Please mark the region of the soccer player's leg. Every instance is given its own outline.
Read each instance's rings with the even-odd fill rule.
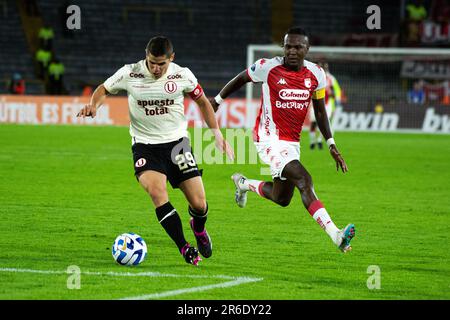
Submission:
[[[180,183],[179,187],[184,194],[189,204],[188,211],[191,217],[190,222],[190,226],[196,239],[198,249],[203,257],[208,258],[212,255],[212,241],[205,227],[208,213],[208,205],[207,203],[203,184],[200,176],[196,176]]]
[[[144,189],[150,196],[155,207],[155,210],[158,221],[172,240],[174,241],[180,252],[188,244],[184,236],[181,220],[176,210],[169,201],[168,194],[166,188],[166,181],[167,179],[165,175],[159,172],[151,170],[140,172],[138,175],[139,182]]]
[[[239,207],[245,207],[247,200],[247,195],[248,191],[254,192],[260,196],[276,203],[283,207],[288,206],[292,198],[295,186],[291,182],[277,178],[274,178],[273,181],[265,181],[249,179],[240,173],[235,173],[232,177],[236,187],[235,200]]]
[[[203,184],[201,178],[201,172],[198,167],[188,138],[182,138],[173,147],[167,159],[167,163],[168,179],[173,188],[179,188],[184,194],[189,204],[188,212],[192,217],[190,224],[196,238],[199,250],[187,243],[185,247],[181,250],[186,262],[196,265],[201,261],[198,251],[206,258],[211,256],[212,252],[212,245],[210,237],[205,228],[208,210]]]
[[[308,113],[310,123],[309,132],[310,144],[310,148],[311,150],[315,148],[316,143],[317,143],[316,139],[317,130],[316,132],[317,127],[317,123],[315,117],[314,111],[311,107]]]
[[[351,250],[350,242],[355,235],[355,228],[353,224],[349,224],[344,228],[340,230],[336,226],[315,193],[311,176],[299,161],[293,160],[284,167],[282,174],[286,178],[297,187],[300,192],[303,204],[313,218],[329,236],[342,252],[346,252]]]
[[[299,148],[298,144],[284,143],[280,141],[270,141],[266,142],[255,142],[255,146],[262,161],[270,165],[271,172],[273,181],[265,181],[250,179],[239,173],[233,174],[232,178],[236,187],[235,199],[239,207],[244,207],[247,201],[247,195],[248,191],[254,192],[262,197],[270,200],[284,207],[290,204],[295,186],[284,178],[279,176],[285,164],[292,158],[299,158]]]
[[[156,147],[149,145],[137,143],[132,146],[132,150],[133,154],[135,175],[138,181],[151,198],[154,205],[157,218],[159,222],[169,236],[175,243],[181,253],[185,256],[186,251],[188,244],[184,236],[181,220],[178,213],[169,201],[167,190],[166,188],[168,175],[167,170],[167,152],[166,148],[160,146]],[[189,251],[197,250],[194,248]],[[170,158],[170,149],[168,155]]]

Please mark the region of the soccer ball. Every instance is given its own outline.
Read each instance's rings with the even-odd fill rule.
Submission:
[[[143,262],[147,254],[147,247],[145,242],[142,237],[136,234],[132,233],[125,233],[118,236],[115,240],[112,247],[112,255],[115,261],[120,264],[130,266],[137,265]]]

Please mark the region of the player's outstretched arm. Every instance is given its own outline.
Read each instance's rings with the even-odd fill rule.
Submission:
[[[93,93],[91,97],[90,102],[83,107],[79,112],[76,117],[82,117],[91,116],[93,119],[96,115],[97,109],[102,105],[108,93],[106,89],[103,84],[100,84]]]
[[[195,100],[202,114],[205,121],[208,126],[213,132],[215,137],[216,145],[221,152],[225,152],[230,159],[234,159],[234,154],[233,150],[225,139],[224,139],[219,127],[214,111],[209,101],[204,94],[200,98]]]
[[[336,163],[336,168],[337,170],[341,169],[344,173],[348,171],[348,168],[343,158],[339,152],[337,148],[330,129],[329,120],[325,108],[325,98],[319,99],[312,99],[314,111],[317,123],[318,126],[323,136],[326,140],[329,147],[330,153]]]
[[[247,70],[244,70],[227,83],[222,89],[218,95],[214,98],[210,98],[209,100],[215,112],[217,111],[222,101],[230,95],[238,90],[245,84],[252,81],[248,75]]]

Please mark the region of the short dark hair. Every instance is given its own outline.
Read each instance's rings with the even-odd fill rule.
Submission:
[[[168,58],[173,52],[173,46],[170,40],[167,38],[163,36],[157,36],[150,39],[146,47],[146,54],[151,54],[156,57],[163,56],[161,55],[166,55]]]
[[[290,27],[285,34],[286,35],[291,34],[295,34],[299,35],[308,36],[306,30],[300,27]]]

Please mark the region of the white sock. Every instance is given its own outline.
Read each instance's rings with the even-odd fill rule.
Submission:
[[[316,135],[315,131],[309,131],[310,143],[310,144],[314,144],[316,139]]]
[[[256,193],[262,197],[265,197],[262,191],[262,188],[265,182],[263,181],[256,180],[250,179],[246,179],[244,183],[245,189],[246,187],[248,191],[251,191]]]
[[[322,136],[320,133],[319,136],[317,138],[317,142],[320,143],[322,142]]]
[[[315,200],[310,206],[308,210],[313,218],[326,232],[330,237],[335,244],[338,245],[340,244],[340,239],[338,238],[338,234],[339,230],[333,222],[330,217],[328,213],[319,200]]]

